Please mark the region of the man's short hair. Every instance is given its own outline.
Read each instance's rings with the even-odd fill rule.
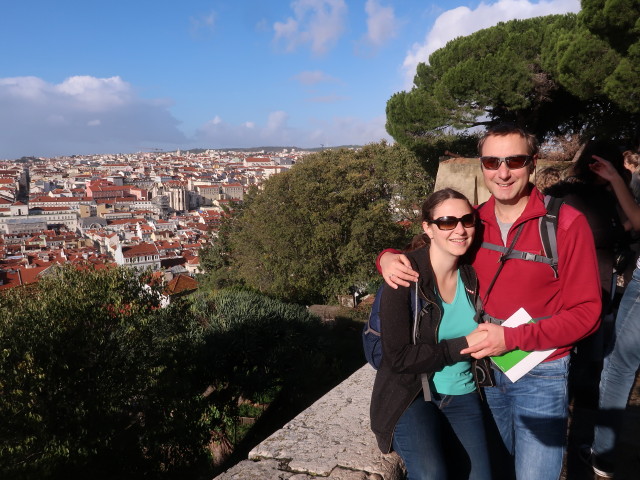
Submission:
[[[538,153],[539,149],[539,145],[536,136],[513,124],[509,123],[502,123],[489,127],[486,131],[483,136],[479,139],[477,148],[479,155],[482,155],[482,148],[487,138],[491,136],[505,136],[514,134],[518,135],[526,140],[528,152],[529,155],[534,155]]]

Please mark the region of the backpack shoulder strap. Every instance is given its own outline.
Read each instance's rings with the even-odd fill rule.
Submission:
[[[417,337],[420,321],[420,316],[425,303],[425,301],[419,296],[419,280],[414,282],[410,292],[413,317],[412,330],[412,340],[413,344],[417,344]],[[431,394],[428,374],[422,373],[420,375],[424,400],[427,402],[431,400]],[[420,263],[410,258],[411,263],[414,270],[418,271],[421,276],[425,273],[419,268]],[[427,256],[426,249],[421,249],[421,254]]]
[[[545,195],[544,200],[547,212],[544,216],[540,218],[539,226],[541,239],[546,257],[551,260],[550,265],[554,272],[555,277],[558,278],[558,258],[557,235],[559,213],[561,207],[564,202],[562,198]]]
[[[413,317],[413,343],[416,344],[416,337],[419,321],[419,316],[423,306],[424,302],[420,297],[419,292],[419,280],[413,283],[410,291],[411,305]],[[421,275],[424,273],[420,271],[419,262],[416,262],[412,259],[410,259],[413,269]],[[427,250],[422,249],[423,253]]]
[[[376,336],[380,337],[381,334],[380,331],[375,329],[376,326],[380,330],[379,321],[379,316],[381,300],[381,296],[383,285],[381,285],[378,289],[376,293],[370,314],[365,327],[364,334],[368,334],[370,333]],[[375,317],[374,323],[377,325],[372,325],[372,321]]]
[[[564,202],[561,198],[546,195],[544,200],[546,209],[546,214],[539,219],[539,232],[543,248],[544,255],[540,255],[515,249],[510,249],[504,246],[494,244],[487,242],[482,242],[481,247],[501,253],[501,260],[517,259],[548,264],[552,269],[556,278],[558,277],[558,257],[557,236],[558,220],[560,208]]]
[[[418,290],[418,282],[414,282],[412,287],[410,291],[411,307],[413,319],[412,320],[412,343],[415,345],[417,342],[417,335],[419,324],[419,318],[421,310],[421,301],[419,297]]]

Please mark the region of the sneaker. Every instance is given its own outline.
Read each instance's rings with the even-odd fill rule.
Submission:
[[[614,472],[613,465],[609,462],[607,462],[597,457],[597,456],[589,445],[581,445],[579,453],[580,459],[589,466],[591,467],[594,473],[603,478],[614,478]]]

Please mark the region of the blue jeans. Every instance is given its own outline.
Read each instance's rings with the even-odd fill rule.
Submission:
[[[422,395],[418,396],[400,418],[396,425],[393,438],[393,448],[404,461],[408,480],[441,480],[454,479],[491,480],[491,473],[482,410],[479,395],[475,392],[464,395],[439,395],[434,393],[431,401],[426,403]]]
[[[629,395],[635,380],[636,373],[640,365],[640,269],[636,268],[630,281],[625,290],[619,307],[615,324],[615,331],[610,352],[605,358],[600,382],[599,413],[599,421],[595,428],[593,448],[594,452],[606,461],[613,462],[613,453],[615,445],[616,435],[619,431],[624,411],[626,407]]]
[[[561,472],[566,440],[566,431],[568,411],[568,400],[567,383],[569,356],[560,359],[541,363],[516,382],[512,382],[500,371],[495,371],[496,386],[484,389],[493,418],[506,448],[513,457],[516,479],[521,480],[557,480]]]

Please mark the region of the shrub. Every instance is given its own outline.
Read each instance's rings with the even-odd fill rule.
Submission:
[[[0,414],[4,421],[0,441],[0,476],[32,478],[39,476],[52,477],[90,471],[93,476],[131,478],[147,473],[189,468],[206,456],[205,444],[209,434],[207,425],[203,422],[201,389],[194,387],[195,352],[202,343],[201,329],[177,306],[159,310],[157,293],[144,286],[128,269],[83,270],[67,267],[57,269],[33,287],[13,289],[0,297]]]

